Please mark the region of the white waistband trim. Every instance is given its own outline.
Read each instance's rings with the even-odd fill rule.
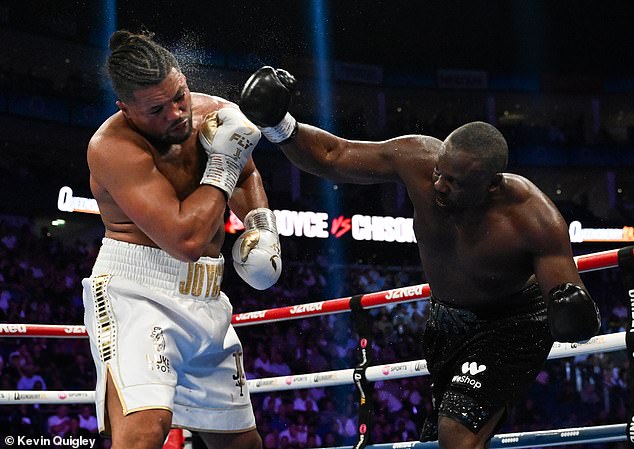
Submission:
[[[219,296],[224,269],[224,259],[221,254],[218,258],[202,257],[196,262],[181,262],[160,249],[121,241],[108,238],[104,238],[92,272],[92,276],[107,274],[123,277],[148,287],[161,289],[166,293],[181,297],[189,297],[195,299],[211,299]]]

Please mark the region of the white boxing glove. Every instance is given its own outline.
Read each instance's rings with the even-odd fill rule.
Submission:
[[[208,115],[203,121],[199,130],[199,140],[208,157],[206,168],[200,183],[212,185],[224,191],[228,199],[232,194],[238,179],[255,146],[260,141],[261,133],[254,124],[249,121],[239,109],[229,107],[225,107]]]
[[[233,264],[236,271],[242,279],[255,289],[264,290],[276,283],[280,276],[282,268],[281,251],[275,216],[271,210],[266,208],[258,208],[249,212],[244,220],[245,230],[234,244],[232,250]]]

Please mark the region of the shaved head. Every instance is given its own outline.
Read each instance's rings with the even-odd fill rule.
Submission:
[[[452,132],[446,139],[443,145],[446,151],[454,151],[467,153],[475,157],[481,162],[482,166],[489,174],[493,174],[502,172],[506,169],[508,161],[508,145],[503,135],[493,126],[484,122],[477,121],[465,124]]]

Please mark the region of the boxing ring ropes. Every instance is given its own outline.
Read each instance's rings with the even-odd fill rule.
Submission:
[[[358,395],[359,403],[358,439],[355,445],[345,447],[359,449],[365,447],[374,449],[403,448],[425,449],[438,447],[437,442],[408,442],[367,444],[371,428],[370,414],[372,382],[428,375],[425,360],[417,360],[373,366],[369,366],[369,354],[365,351],[370,345],[368,309],[394,304],[425,300],[431,296],[428,283],[359,295],[258,311],[234,314],[232,320],[233,325],[237,327],[348,312],[353,314],[353,323],[359,336],[357,349],[360,360],[356,368],[322,372],[247,380],[250,391],[254,394],[276,391],[355,384]],[[596,336],[584,343],[563,343],[555,342],[548,356],[549,360],[595,353],[627,350],[630,367],[628,376],[629,382],[630,406],[628,423],[501,434],[493,436],[490,448],[521,448],[539,446],[554,446],[572,444],[627,441],[634,447],[634,372],[634,330],[631,322],[634,317],[634,245],[618,249],[583,255],[574,257],[579,273],[618,267],[630,302],[631,313],[626,331]],[[0,392],[0,405],[31,404],[94,403],[94,391],[39,391],[5,390]],[[0,324],[0,337],[88,338],[83,325],[8,324]],[[170,437],[165,447],[183,447],[185,440],[181,431],[174,438]]]

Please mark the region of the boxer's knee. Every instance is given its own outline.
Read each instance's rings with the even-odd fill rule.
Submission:
[[[108,425],[112,439],[112,449],[161,449],[169,432],[171,425],[172,414],[169,410],[161,409],[151,409],[134,412],[124,415],[116,387],[109,373],[108,374],[106,397],[106,405]]]
[[[121,421],[117,427],[113,426],[112,431],[112,449],[161,449],[163,446],[169,432],[171,424],[171,413],[164,410],[143,410],[145,411],[134,412],[128,415]]]
[[[492,415],[490,419],[475,432],[474,432],[463,424],[456,420],[446,416],[440,416],[438,422],[438,441],[440,449],[485,449],[489,446],[489,442],[504,414],[504,409],[501,409]]]

